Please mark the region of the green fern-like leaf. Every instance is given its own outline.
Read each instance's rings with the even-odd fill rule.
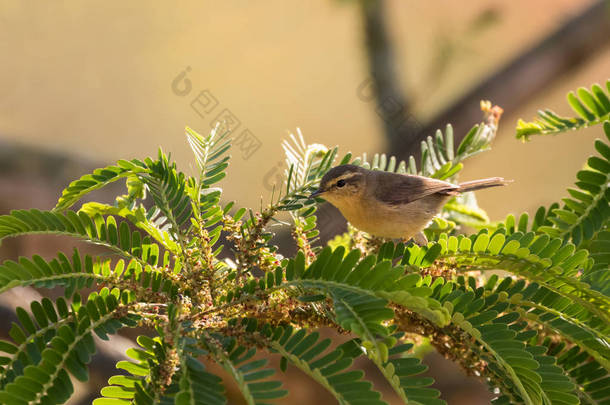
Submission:
[[[132,318],[116,315],[120,307],[119,300],[121,296],[120,291],[104,289],[99,293],[91,293],[86,302],[81,303],[75,300],[70,311],[64,301],[57,301],[57,313],[44,301],[34,313],[37,322],[54,324],[55,328],[39,325],[46,331],[42,332],[37,330],[31,318],[22,312],[21,320],[25,329],[33,335],[34,345],[27,345],[28,338],[20,327],[14,326],[12,337],[19,344],[37,350],[21,356],[20,346],[15,346],[13,356],[17,356],[22,368],[11,367],[12,372],[7,384],[0,391],[0,397],[6,404],[22,401],[35,404],[42,403],[63,403],[69,396],[73,390],[67,371],[80,381],[85,381],[89,378],[86,366],[95,350],[92,334],[94,331],[101,339],[108,339],[107,335],[115,333],[125,324],[135,325]],[[34,392],[30,389],[33,384],[39,388]],[[68,322],[62,321],[69,318]]]
[[[223,381],[217,376],[205,371],[203,364],[194,357],[187,356],[184,363],[180,385],[181,391],[176,395],[174,404],[179,405],[191,405],[226,404],[226,398],[224,395],[224,389],[221,383]]]
[[[591,268],[583,274],[582,280],[590,284],[593,289],[607,296],[610,296],[610,227],[609,229],[610,220],[606,224],[591,240],[584,242],[582,246],[590,252],[590,256],[593,261]]]
[[[438,298],[453,308],[452,323],[470,335],[481,345],[481,349],[474,348],[478,358],[486,359],[489,375],[494,378],[490,380],[492,386],[500,385],[504,395],[497,401],[501,403],[508,397],[512,403],[538,404],[543,403],[578,403],[573,391],[574,387],[555,365],[555,360],[545,355],[546,348],[528,345],[527,342],[536,335],[535,331],[526,328],[527,323],[522,321],[518,313],[508,311],[510,299],[497,292],[484,294],[485,290],[481,288],[474,290],[465,285],[450,291],[437,287],[437,293],[445,293]]]
[[[55,207],[55,211],[61,211],[69,208],[84,196],[90,192],[103,187],[110,183],[132,175],[142,173],[147,171],[146,165],[142,162],[138,160],[134,160],[130,161],[120,160],[116,166],[110,166],[103,168],[97,169],[91,174],[85,175],[79,179],[74,181],[64,190]]]
[[[190,197],[187,188],[187,177],[182,173],[177,171],[175,163],[170,163],[169,158],[159,149],[159,155],[156,161],[149,159],[145,161],[150,171],[138,175],[146,185],[155,203],[155,211],[153,211],[151,221],[156,223],[162,230],[168,230],[173,237],[178,241],[184,233],[184,227],[189,222],[192,212],[192,206]]]
[[[100,215],[104,217],[109,216],[119,217],[127,219],[130,223],[141,229],[158,243],[170,251],[176,254],[179,252],[179,246],[171,235],[167,231],[167,219],[163,216],[159,214],[159,210],[155,208],[145,210],[142,206],[131,209],[122,204],[118,205],[112,205],[93,202],[83,204],[80,212],[85,212],[88,216],[93,217]],[[124,228],[128,226],[125,222]]]
[[[497,126],[496,121],[490,121],[475,125],[466,135],[460,144],[455,149],[452,125],[447,124],[444,134],[439,128],[434,137],[428,136],[426,140],[421,142],[421,160],[418,168],[414,157],[410,156],[407,161],[398,161],[394,156],[388,158],[385,154],[375,154],[369,163],[366,154],[360,158],[356,158],[352,163],[374,170],[380,170],[405,174],[411,174],[443,179],[454,179],[463,166],[462,161],[477,154],[489,149],[491,143],[495,137]]]
[[[225,170],[228,166],[229,156],[225,155],[230,148],[231,144],[226,134],[218,134],[216,129],[212,130],[208,136],[204,137],[199,134],[187,126],[186,131],[187,139],[195,155],[200,171],[200,183],[202,188],[208,188],[223,179],[226,175]]]
[[[268,362],[268,359],[253,359],[257,351],[256,348],[248,348],[238,345],[234,338],[228,338],[221,336],[214,336],[204,333],[202,339],[212,356],[216,358],[218,362],[233,378],[237,384],[247,404],[252,405],[263,404],[263,401],[278,399],[285,397],[288,392],[280,388],[283,384],[279,381],[266,379],[275,373],[275,369],[265,368]]]
[[[608,369],[601,366],[594,360],[590,358],[586,352],[581,351],[578,346],[568,347],[565,342],[554,343],[550,339],[546,339],[543,345],[547,346],[549,354],[558,358],[557,365],[561,367],[565,372],[571,383],[577,387],[576,392],[581,402],[579,403],[588,405],[599,404],[607,405],[610,401],[610,390],[608,390],[608,383],[610,383],[610,377],[608,373]]]
[[[100,390],[102,397],[92,401],[96,405],[106,405],[132,403],[147,405],[159,404],[164,405],[173,404],[179,390],[179,381],[184,378],[184,374],[194,370],[189,376],[196,379],[195,375],[203,374],[207,377],[208,389],[218,394],[211,397],[215,399],[224,399],[222,386],[219,378],[204,371],[199,372],[199,367],[195,364],[196,360],[189,361],[189,366],[187,370],[181,369],[173,376],[168,386],[160,387],[152,382],[153,378],[159,377],[160,367],[167,359],[167,351],[165,345],[159,337],[152,338],[145,336],[140,336],[136,339],[139,347],[129,348],[126,353],[133,361],[120,360],[115,367],[129,374],[112,376],[108,381],[109,385]],[[192,389],[198,389],[196,381]],[[224,402],[211,402],[209,403],[224,403]],[[183,394],[181,400],[185,399]]]
[[[31,303],[31,312],[35,319],[34,321],[25,309],[18,308],[17,313],[20,324],[14,323],[9,331],[9,335],[14,342],[1,341],[0,348],[5,354],[0,356],[2,367],[0,374],[0,388],[13,381],[23,373],[24,368],[30,365],[39,363],[41,357],[41,353],[45,346],[57,333],[58,328],[72,321],[73,316],[65,299],[59,298],[55,304],[47,298],[43,298],[41,302],[35,301]]]
[[[404,403],[409,404],[446,405],[445,401],[439,398],[440,394],[438,390],[428,387],[435,382],[433,378],[420,375],[428,369],[427,365],[422,364],[420,360],[407,352],[412,349],[413,343],[402,343],[403,332],[393,333],[393,336],[398,343],[394,347],[390,348],[389,353],[390,358],[385,362],[378,362],[374,357],[372,359],[388,382]],[[368,350],[360,344],[360,339],[351,340],[356,350],[360,350],[369,355]],[[343,345],[345,347],[349,342]]]
[[[610,217],[610,191],[609,187],[610,181],[610,147],[608,143],[610,139],[610,121],[606,121],[603,126],[608,141],[596,140],[595,145],[599,155],[589,158],[587,162],[588,167],[576,173],[578,180],[576,189],[569,189],[570,197],[563,199],[565,206],[552,210],[552,214],[548,219],[554,226],[540,226],[539,230],[553,236],[569,239],[576,245],[580,245],[583,240],[591,239],[602,227]]]
[[[606,225],[595,237],[583,244],[583,246],[589,250],[591,258],[594,260],[594,264],[591,270],[602,270],[610,268],[610,228]]]
[[[456,270],[471,270],[501,269],[512,272],[530,281],[535,282],[575,302],[600,319],[609,322],[610,300],[604,295],[593,290],[576,276],[578,272],[591,267],[586,250],[576,250],[573,244],[564,245],[560,239],[536,239],[533,232],[525,234],[517,232],[507,237],[501,229],[491,236],[484,231],[469,238],[462,236],[439,239],[438,245],[423,248],[413,247],[404,258],[402,262],[419,267],[424,257],[428,256],[428,265],[437,260],[451,262]]]
[[[337,155],[337,147],[329,149],[323,145],[317,144],[307,145],[299,129],[297,136],[291,134],[290,139],[282,143],[286,156],[286,167],[284,184],[274,187],[271,199],[271,205],[282,211],[291,211],[299,209],[314,203],[308,196],[326,172],[332,167]],[[352,155],[348,154],[342,158],[339,164],[347,163]]]
[[[332,350],[327,350],[331,343],[330,339],[319,340],[319,332],[308,333],[305,329],[295,330],[289,326],[272,328],[267,325],[261,328],[262,335],[266,336],[265,343],[273,352],[279,353],[282,357],[316,381],[330,392],[341,405],[366,403],[372,405],[387,405],[381,398],[380,393],[372,389],[372,383],[363,380],[364,373],[359,370],[346,370],[353,364],[354,358],[362,353],[354,350],[353,343],[349,342]]]
[[[136,283],[142,287],[158,293],[164,293],[170,296],[176,295],[176,285],[170,280],[165,278],[160,270],[150,265],[143,266],[139,261],[131,260],[126,264],[122,259],[114,262],[106,258],[94,258],[88,255],[82,258],[76,248],[70,259],[60,252],[57,258],[48,261],[36,255],[31,259],[22,257],[16,262],[9,260],[0,265],[0,293],[14,287],[21,286],[31,286],[49,288],[60,286],[64,287],[65,298],[72,297],[75,292],[83,288],[90,288],[95,283],[121,284],[125,280]],[[169,262],[163,264],[168,266]]]
[[[105,218],[100,215],[92,217],[83,212],[76,213],[68,210],[63,213],[50,211],[33,210],[14,210],[8,215],[0,216],[0,242],[3,238],[31,234],[45,234],[64,235],[82,239],[91,243],[104,246],[116,253],[129,259],[134,259],[144,264],[156,264],[159,257],[159,246],[151,242],[148,237],[142,237],[138,231],[131,232],[126,223],[117,224],[116,220],[111,216]]]
[[[601,320],[578,304],[550,290],[535,283],[528,284],[522,280],[503,279],[494,289],[490,288],[489,293],[498,293],[500,299],[509,303],[509,308],[516,311],[523,320],[528,320],[543,325],[577,344],[586,351],[600,363],[610,370],[610,343],[607,338],[610,334],[610,325]],[[490,285],[494,284],[496,279]]]
[[[587,127],[601,123],[609,118],[610,114],[610,79],[606,83],[606,91],[599,84],[594,84],[590,90],[583,87],[579,88],[576,93],[572,92],[568,93],[567,98],[568,102],[577,116],[572,118],[563,117],[559,116],[549,109],[538,111],[538,119],[531,122],[526,122],[519,120],[516,130],[517,132],[517,138],[521,138],[526,140],[533,135],[540,135],[555,134],[569,130],[574,130]]]
[[[0,265],[0,293],[17,286],[25,286],[32,285],[39,287],[51,288],[58,285],[64,286],[66,298],[72,296],[75,290],[85,287],[90,287],[94,282],[106,279],[101,273],[101,266],[94,262],[90,256],[81,259],[79,252],[75,249],[71,259],[60,252],[55,260],[47,261],[37,255],[30,259],[22,257],[16,262],[9,260]]]

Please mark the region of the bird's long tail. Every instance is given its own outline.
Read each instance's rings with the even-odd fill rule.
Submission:
[[[506,180],[502,178],[497,177],[490,178],[470,181],[459,184],[459,189],[456,191],[463,192],[473,191],[486,188],[498,186],[503,186],[508,184],[512,182],[511,180]]]

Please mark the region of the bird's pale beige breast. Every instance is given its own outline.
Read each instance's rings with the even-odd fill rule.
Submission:
[[[370,205],[363,201],[351,204],[347,203],[341,204],[337,204],[337,206],[347,220],[355,227],[370,234],[380,237],[396,239],[400,238],[409,239],[423,229],[426,225],[438,212],[448,197],[443,196],[430,196],[407,204],[391,206],[392,205],[380,204]]]

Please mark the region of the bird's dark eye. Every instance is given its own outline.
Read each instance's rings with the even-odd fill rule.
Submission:
[[[338,181],[336,185],[338,185],[336,186],[340,188],[344,186],[345,186],[346,183],[345,180],[342,179]]]

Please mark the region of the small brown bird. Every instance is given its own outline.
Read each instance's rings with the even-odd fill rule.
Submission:
[[[413,237],[417,243],[423,244],[427,242],[422,230],[450,198],[461,193],[490,187],[506,185],[508,181],[498,177],[471,181],[455,185],[441,180],[414,175],[399,174],[377,170],[369,170],[358,166],[346,164],[332,168],[322,178],[319,189],[312,193],[310,198],[320,196],[338,208],[346,219],[355,227],[377,237],[408,240]]]

